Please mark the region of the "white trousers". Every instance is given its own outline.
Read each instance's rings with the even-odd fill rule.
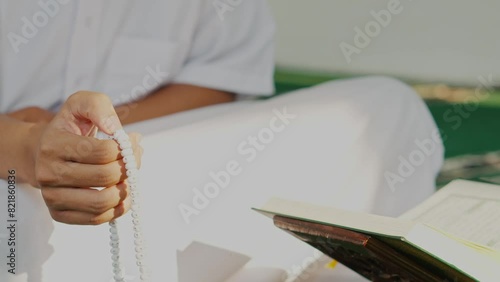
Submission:
[[[339,267],[333,270],[324,270],[321,266],[314,271],[306,268],[318,256],[312,248],[273,226],[272,221],[251,210],[273,196],[385,215],[396,216],[422,201],[434,191],[434,180],[443,160],[443,148],[435,125],[425,105],[411,88],[398,81],[383,77],[367,77],[358,79],[334,81],[264,101],[247,101],[199,109],[133,125],[126,130],[146,133],[142,144],[145,150],[139,187],[142,191],[142,218],[154,281],[178,281],[178,253],[195,241],[237,252],[252,258],[246,268],[259,267],[278,268],[292,276],[307,272],[294,281],[328,281],[335,277],[341,281],[364,281]],[[71,226],[52,222],[38,190],[20,185],[17,190],[18,201],[16,238],[17,248],[16,275],[8,274],[6,228],[0,227],[0,281],[14,282],[39,281],[47,282],[70,281],[78,282],[99,281],[112,281],[107,227]],[[134,261],[130,215],[119,219],[125,271],[131,281],[139,281]],[[191,265],[184,260],[179,267],[202,275],[202,281],[221,281],[226,266],[231,264],[231,259],[219,262],[207,255],[204,265]],[[6,224],[7,195],[5,182],[0,182],[1,224]],[[216,279],[203,271],[215,270]],[[279,278],[260,281],[283,281],[280,273]],[[242,277],[239,281],[253,281]]]

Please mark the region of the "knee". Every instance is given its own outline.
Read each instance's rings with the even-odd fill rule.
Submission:
[[[331,81],[312,88],[309,93],[316,93],[315,97],[310,97],[318,100],[324,107],[342,104],[351,109],[352,113],[360,117],[374,118],[381,118],[391,120],[398,120],[402,121],[406,119],[415,121],[416,116],[418,121],[420,119],[428,121],[432,119],[425,103],[412,87],[397,79],[385,76],[366,76],[358,78]]]
[[[359,109],[359,110],[371,112],[375,109],[396,114],[400,113],[402,109],[410,107],[416,107],[422,109],[426,108],[425,104],[413,88],[401,81],[392,77],[382,76],[366,76],[357,78],[330,81],[311,88],[304,90],[311,102],[315,101],[325,106],[333,104],[344,103],[353,107],[353,110]]]
[[[368,119],[369,118],[374,130],[380,130],[387,133],[390,132],[394,135],[400,135],[405,134],[408,136],[432,136],[439,131],[432,115],[424,101],[412,87],[397,79],[384,76],[370,76],[354,80],[350,83],[357,83],[363,87],[352,101],[360,106]]]
[[[418,144],[429,141],[435,149],[429,157],[433,172],[437,173],[441,165],[444,153],[444,146],[439,134],[439,130],[429,109],[424,101],[412,87],[394,78],[382,76],[369,76],[347,81],[344,89],[355,89],[342,97],[351,109],[351,114],[356,116],[365,121],[365,138],[370,141],[370,146],[374,145],[386,149],[396,158],[401,155],[407,155],[420,148]],[[382,154],[379,159],[387,160],[391,154]]]
[[[379,101],[386,102],[413,103],[417,102],[422,104],[422,100],[414,90],[414,89],[405,83],[395,78],[387,76],[367,76],[348,80],[345,81],[347,89],[351,87],[357,91],[353,94],[357,96],[363,96],[365,99],[370,100],[375,99]]]

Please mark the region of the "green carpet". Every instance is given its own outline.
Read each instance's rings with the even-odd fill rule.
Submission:
[[[484,105],[479,106],[474,112],[467,112],[470,116],[462,119],[460,115],[455,114],[455,121],[451,122],[445,120],[445,113],[453,112],[454,105],[440,102],[427,102],[429,108],[438,126],[447,138],[445,139],[446,157],[452,157],[469,154],[481,154],[500,150],[500,107],[495,107]],[[460,117],[460,123],[457,121]]]

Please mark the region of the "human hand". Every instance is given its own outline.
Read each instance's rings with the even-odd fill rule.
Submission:
[[[9,117],[26,122],[34,123],[43,122],[48,123],[54,118],[55,114],[39,107],[27,107],[7,114]]]
[[[86,225],[98,225],[112,220],[126,213],[130,207],[129,188],[126,181],[125,167],[117,143],[112,140],[100,140],[86,135],[91,135],[95,126],[103,132],[109,135],[120,129],[121,125],[109,98],[103,94],[88,92],[79,92],[69,97],[59,113],[52,120],[49,124],[41,124],[34,126],[33,132],[35,137],[31,146],[34,160],[34,181],[41,189],[42,195],[53,219],[62,223]],[[138,145],[139,134],[131,134],[130,136],[137,162],[139,167],[143,149]],[[93,189],[89,187],[106,187],[101,190]]]

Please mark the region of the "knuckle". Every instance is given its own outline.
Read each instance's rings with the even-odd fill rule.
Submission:
[[[93,147],[94,149],[94,145],[92,142],[93,140],[89,138],[82,138],[72,144],[68,144],[66,147],[66,153],[70,155],[75,155],[78,157],[85,157],[92,152]]]
[[[119,182],[120,176],[117,175],[109,166],[110,165],[106,165],[101,169],[100,169],[96,176],[97,179],[101,186],[105,187],[109,187]]]
[[[111,103],[111,101],[108,96],[102,93],[98,92],[90,92],[88,93],[87,93],[89,100],[95,107],[99,107],[101,106],[103,102],[110,103]]]
[[[111,157],[116,157],[116,155],[111,155],[117,153],[118,153],[118,146],[116,142],[111,140],[106,140],[102,142],[101,141],[102,146],[102,150],[103,150]]]
[[[35,113],[40,112],[43,110],[40,107],[32,106],[28,107],[24,110],[27,112],[30,112]]]
[[[94,146],[93,154],[96,160],[96,161],[104,163],[105,162],[109,162],[112,160],[116,159],[117,156],[112,153],[116,151],[116,146],[118,145],[112,141],[101,141],[97,143]]]
[[[88,161],[94,164],[104,164],[108,162],[107,154],[108,153],[103,150],[102,150],[97,147],[93,147],[92,150],[84,157],[88,158]]]
[[[42,186],[52,186],[57,182],[57,178],[50,170],[47,165],[37,165],[35,169],[35,178],[37,183]]]
[[[109,100],[109,98],[106,94],[99,92],[92,92],[93,98],[94,96],[96,100]]]
[[[55,202],[56,202],[56,198],[53,193],[51,193],[49,189],[42,187],[41,192],[43,198],[47,206],[51,207],[54,206]]]
[[[67,100],[68,103],[71,103],[79,101],[85,94],[85,91],[78,91],[68,97]]]
[[[49,209],[55,212],[56,211],[62,211],[64,208],[64,201],[60,197],[53,189],[47,188],[46,187],[41,189],[42,197],[43,198],[46,205]]]
[[[93,214],[101,214],[108,210],[107,205],[107,204],[105,200],[101,199],[103,197],[99,197],[99,198],[94,200],[91,202],[89,207]]]
[[[63,223],[67,223],[66,217],[64,216],[64,212],[52,210],[50,210],[50,214],[53,220],[57,222]]]
[[[31,186],[37,188],[41,188],[41,187],[40,183],[36,180],[36,177],[34,178],[29,179],[27,183]]]
[[[51,142],[46,142],[44,139],[40,144],[38,149],[40,157],[53,156],[54,156],[55,150]]]
[[[95,106],[99,106],[101,102],[106,101],[110,101],[109,97],[103,93],[86,91],[78,91],[68,97],[67,102],[70,103],[78,103],[83,99],[90,104]]]
[[[88,223],[90,225],[100,225],[108,221],[102,216],[91,216],[90,218],[89,216]]]

